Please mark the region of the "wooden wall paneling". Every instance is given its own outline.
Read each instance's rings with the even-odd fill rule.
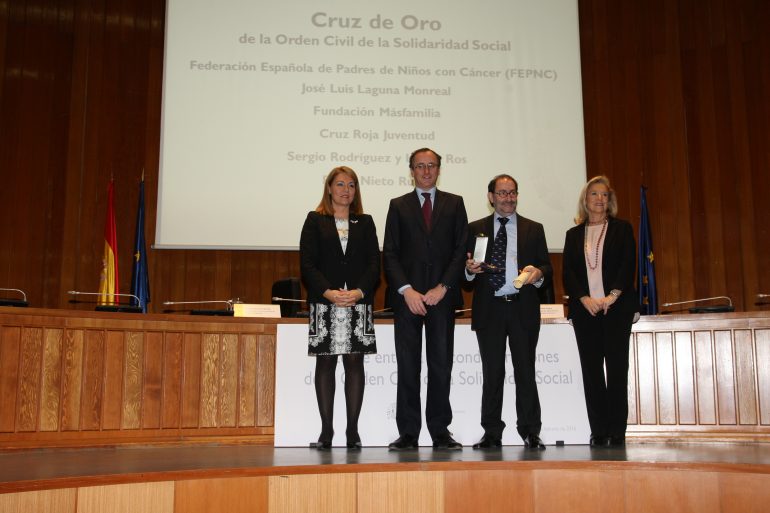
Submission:
[[[275,375],[275,363],[276,335],[258,335],[258,342],[257,379],[257,426],[274,426],[274,420]]]
[[[170,481],[164,482],[149,482],[87,487],[79,488],[77,496],[77,513],[132,513],[136,512],[151,513],[174,513],[174,483]]]
[[[757,371],[758,375],[757,382],[759,413],[759,421],[762,426],[766,426],[770,425],[770,330],[764,329],[755,330]]]
[[[42,490],[13,493],[8,493],[0,494],[0,511],[11,513],[31,512],[40,513],[76,513],[77,503],[77,488],[60,488],[62,489]]]
[[[235,427],[237,424],[238,398],[239,382],[242,378],[239,373],[239,338],[238,334],[224,334],[221,340],[220,363],[219,395],[220,415],[219,426],[226,427]]]
[[[103,389],[106,392],[102,401],[101,429],[114,430],[121,429],[123,412],[126,395],[126,391],[124,383],[126,374],[126,343],[123,332],[110,330],[105,333]]]
[[[220,404],[219,400],[220,380],[220,369],[221,349],[220,345],[221,337],[219,334],[212,334],[206,333],[202,335],[201,354],[201,372],[200,427],[215,427],[219,426],[220,416]]]
[[[268,476],[268,512],[273,513],[309,513],[313,512],[328,513],[362,513],[367,510],[360,507],[356,502],[358,494],[360,500],[360,490],[357,490],[357,474],[311,474],[303,475]],[[385,512],[385,509],[375,509],[374,511]],[[423,511],[418,508],[411,511]]]
[[[232,513],[273,512],[268,507],[268,477],[245,477],[241,478],[219,478],[175,481],[174,513]],[[299,494],[305,490],[297,490]]]
[[[721,425],[737,425],[737,415],[736,400],[733,343],[730,331],[714,331],[715,362],[714,363],[716,374],[716,386],[718,410],[718,423]]]
[[[705,425],[717,424],[717,409],[716,376],[714,362],[715,351],[714,353],[713,333],[709,331],[695,331],[694,335],[695,345],[696,386],[698,417],[698,424]]]
[[[40,399],[40,423],[39,430],[44,431],[58,431],[59,427],[62,381],[62,347],[63,329],[44,329],[42,376]]]
[[[17,391],[19,387],[19,362],[21,331],[19,326],[1,326],[0,331],[0,432],[14,432],[16,427],[17,405]]]
[[[720,473],[719,480],[719,493],[721,513],[762,513],[766,511],[770,500],[770,477],[766,474],[730,473]]]
[[[472,511],[476,513],[535,513],[535,507],[533,471],[513,470],[499,470],[452,471],[444,473],[444,488],[445,492],[443,509],[444,513],[464,513]]]
[[[240,376],[239,383],[238,398],[239,402],[238,413],[238,425],[242,427],[245,426],[256,426],[257,390],[257,339],[256,335],[248,334],[243,334],[241,338],[239,363],[240,367],[238,374]]]
[[[568,511],[572,513],[610,513],[626,511],[625,482],[624,473],[608,471],[560,470],[536,470],[532,472],[534,484],[534,511],[541,513],[556,513]]]
[[[200,426],[201,380],[202,359],[201,346],[201,334],[188,333],[184,335],[183,354],[183,366],[181,408],[181,427],[186,428],[196,428]]]
[[[103,410],[103,395],[105,371],[105,331],[87,330],[85,334],[84,358],[81,399],[80,430],[100,430],[101,426]],[[115,347],[113,342],[110,347]]]
[[[161,425],[162,396],[163,390],[164,348],[163,334],[161,332],[149,331],[144,333],[144,363],[142,394],[141,427],[145,429],[159,429]]]
[[[78,430],[80,423],[81,401],[83,386],[84,342],[84,331],[79,329],[69,329],[65,331],[62,368],[62,384],[61,431]]]
[[[144,378],[144,332],[126,331],[124,338],[124,348],[123,391],[121,429],[139,429],[141,425],[142,397]]]
[[[21,337],[19,367],[19,381],[16,431],[36,431],[38,427],[39,415],[39,394],[40,390],[43,342],[43,328],[24,327],[21,332]]]
[[[758,425],[758,401],[756,385],[755,349],[752,339],[752,330],[734,330],[735,356],[735,366],[737,389],[737,395],[738,423],[742,425]]]
[[[646,471],[625,471],[625,513],[644,513],[660,511],[675,513],[697,512],[702,513],[719,513],[719,474],[714,472]]]
[[[738,212],[739,224],[729,227],[735,232],[740,244],[741,251],[737,253],[728,247],[724,249],[729,258],[734,258],[741,271],[741,280],[728,280],[731,287],[730,296],[739,298],[742,309],[753,304],[758,291],[757,242],[757,228],[754,219],[755,200],[752,189],[752,168],[750,160],[750,139],[745,78],[747,74],[743,56],[740,32],[740,13],[727,9],[726,18],[731,29],[727,44],[727,74],[729,78],[730,92],[728,99],[730,115],[725,121],[729,123],[732,137],[730,141],[733,148],[732,157],[733,162],[724,162],[725,170],[733,169],[733,173],[726,173],[726,179],[735,181],[736,193],[742,200],[734,203]],[[729,183],[724,185],[729,189]]]
[[[638,355],[636,334],[632,332],[630,336],[629,363],[628,390],[628,415],[627,424],[632,425],[639,424],[639,406],[638,391],[639,385],[636,378],[638,374],[637,353]]]
[[[672,336],[672,332],[663,332],[655,334],[655,371],[656,381],[658,416],[658,423],[666,425],[670,425],[677,424],[676,381],[676,373],[674,357],[674,350]]]
[[[363,473],[358,474],[358,513],[397,513],[409,511],[418,511],[422,513],[440,513],[444,511],[444,501],[445,493],[444,472],[418,472],[397,472]]]
[[[162,419],[161,428],[181,428],[181,417],[183,401],[183,380],[186,360],[183,359],[184,341],[183,334],[178,332],[166,332],[163,342],[164,350],[162,389]]]
[[[676,378],[677,417],[679,425],[694,425],[697,421],[696,403],[695,370],[695,360],[693,347],[692,332],[687,332],[678,331],[674,333]]]
[[[638,333],[636,339],[636,348],[637,352],[636,357],[638,377],[639,424],[657,424],[658,420],[658,414],[656,404],[657,393],[656,388],[655,345],[652,333]]]

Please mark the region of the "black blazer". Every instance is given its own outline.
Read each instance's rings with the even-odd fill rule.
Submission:
[[[519,270],[529,265],[536,267],[543,273],[544,281],[541,287],[548,287],[552,279],[553,271],[548,252],[543,225],[517,214],[517,261]],[[489,305],[493,301],[494,291],[489,283],[488,274],[480,273],[471,282],[475,290],[472,303],[472,329],[475,330],[486,325],[489,321]],[[540,302],[538,290],[534,285],[530,284],[523,287],[519,290],[521,306],[523,313],[522,318],[527,329],[539,329],[540,323]],[[466,247],[468,252],[473,254],[476,240],[476,236],[484,234],[489,237],[485,261],[489,263],[496,231],[494,224],[494,214],[470,223]]]
[[[404,195],[391,200],[387,216],[383,249],[383,260],[390,293],[390,304],[395,306],[404,302],[397,290],[408,283],[419,292],[424,293],[441,283],[449,287],[446,298],[456,307],[462,305],[462,295],[459,289],[459,279],[465,262],[465,243],[467,236],[467,216],[462,197],[457,195],[437,190],[435,197],[431,219],[431,230],[427,229],[423,219],[419,198],[414,190]]]
[[[636,248],[631,223],[609,216],[602,254],[602,278],[605,295],[614,289],[623,291],[616,304],[609,311],[636,312],[639,308],[635,287]],[[565,292],[569,297],[569,317],[572,318],[575,313],[585,310],[580,301],[581,297],[590,295],[584,249],[586,223],[584,223],[569,229],[566,233],[563,256],[563,280]]]
[[[300,259],[301,275],[307,289],[309,302],[330,303],[322,294],[328,289],[341,289],[346,283],[349,290],[361,288],[365,297],[359,303],[373,304],[375,290],[380,274],[380,255],[376,230],[372,217],[366,214],[349,216],[349,232],[346,252],[344,254],[333,216],[325,215],[315,212],[309,212],[301,232],[300,245]]]

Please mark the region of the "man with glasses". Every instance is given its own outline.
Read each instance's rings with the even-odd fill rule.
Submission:
[[[462,445],[454,440],[448,428],[452,420],[452,411],[449,399],[454,341],[454,310],[463,303],[459,285],[465,259],[465,247],[467,236],[467,216],[462,197],[438,190],[436,185],[440,172],[441,156],[429,148],[421,148],[411,154],[409,165],[416,189],[391,201],[386,222],[383,251],[384,267],[394,314],[394,335],[398,377],[396,418],[400,437],[388,446],[390,450],[401,451],[417,448],[421,425],[420,381],[423,325],[426,333],[426,354],[428,373],[425,418],[434,449],[460,450]]]
[[[541,428],[541,412],[536,382],[535,360],[540,327],[540,302],[537,290],[553,277],[543,225],[517,214],[518,184],[512,176],[502,174],[493,178],[488,184],[488,199],[494,210],[493,214],[469,224],[465,276],[475,287],[472,305],[472,329],[476,332],[482,363],[483,377],[481,419],[484,435],[472,448],[477,449],[492,449],[501,447],[505,424],[501,418],[505,375],[506,340],[511,353],[516,391],[517,430],[529,450],[544,450],[545,446],[539,436]],[[475,254],[477,249],[482,250],[486,247],[482,254]]]

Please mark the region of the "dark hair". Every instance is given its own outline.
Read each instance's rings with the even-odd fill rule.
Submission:
[[[507,174],[499,174],[491,179],[488,185],[488,192],[493,193],[495,192],[496,182],[501,179],[508,179],[514,182],[517,192],[518,190],[518,184],[516,180],[511,176]]]
[[[433,150],[429,148],[425,147],[426,148],[421,148],[416,150],[410,155],[409,160],[409,168],[413,170],[414,159],[417,154],[425,152],[432,152],[436,156],[437,160],[438,168],[442,167],[441,166],[441,162],[442,158],[438,153]]]
[[[359,215],[363,213],[362,201],[358,178],[354,170],[346,166],[340,166],[332,169],[324,182],[324,187],[321,201],[317,207],[316,212],[326,215],[334,215],[334,210],[331,199],[331,195],[329,189],[332,183],[339,174],[346,173],[353,179],[355,186],[354,198],[350,206],[350,211],[352,214]]]

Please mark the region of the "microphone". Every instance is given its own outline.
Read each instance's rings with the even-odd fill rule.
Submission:
[[[719,313],[732,312],[734,311],[734,307],[730,298],[726,296],[717,296],[715,297],[703,298],[691,300],[675,302],[670,302],[662,304],[662,308],[681,305],[694,305],[709,301],[718,300],[727,300],[727,304],[701,306],[697,306],[689,308],[689,313]]]
[[[104,296],[127,297],[135,299],[139,306],[118,303],[110,305],[98,305],[95,307],[95,311],[111,312],[142,313],[142,304],[140,298],[133,294],[123,294],[119,293],[107,294],[99,292],[85,292],[72,290],[67,292],[67,294],[72,295],[100,296],[100,297]],[[73,302],[77,302],[74,299]]]
[[[196,309],[190,310],[190,315],[207,315],[230,316],[234,315],[233,304],[243,304],[239,297],[234,299],[224,300],[196,301],[164,301],[163,304],[167,306],[172,305],[204,304],[226,304],[226,309]]]
[[[25,307],[29,306],[28,305],[26,294],[21,289],[9,288],[0,288],[0,291],[7,292],[17,292],[22,295],[23,299],[0,298],[0,306]]]
[[[277,302],[289,302],[306,303],[306,300],[300,299],[296,299],[277,297],[275,296],[271,298],[272,301]]]

